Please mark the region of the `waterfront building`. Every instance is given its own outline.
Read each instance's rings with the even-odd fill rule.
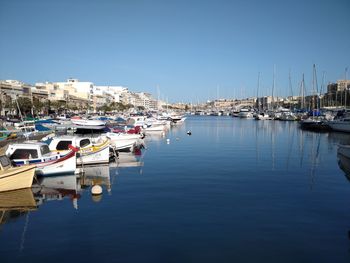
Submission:
[[[322,100],[322,105],[329,107],[347,107],[350,103],[349,91],[350,87],[350,80],[339,80],[335,83],[329,83],[327,86],[327,92],[324,96]]]
[[[271,110],[280,106],[284,106],[286,102],[283,98],[279,97],[267,96],[263,96],[265,97],[260,97],[255,99],[254,107],[255,107],[260,110]],[[287,102],[288,104],[288,99]]]
[[[70,78],[65,82],[55,82],[54,85],[58,90],[62,90],[67,92],[64,94],[68,94],[71,95],[78,97],[89,100],[91,103],[92,101],[93,90],[94,84],[91,82],[81,82],[77,79]]]
[[[16,110],[15,100],[19,97],[30,97],[29,90],[28,88],[24,88],[24,83],[19,81],[13,80],[3,80],[1,81],[0,82],[0,99],[1,105],[0,111],[1,115],[13,114]]]
[[[232,99],[219,99],[214,101],[214,106],[215,108],[224,109],[232,108],[232,107],[234,104],[234,100]]]
[[[350,80],[338,80],[336,84],[337,84],[337,91],[341,91],[348,90],[350,89]]]
[[[129,92],[127,87],[119,86],[100,86],[94,85],[93,88],[93,93],[95,94],[107,96],[112,97],[112,101],[110,102],[114,102],[118,103],[123,102],[123,101]]]
[[[48,94],[48,99],[52,101],[59,100],[60,100],[64,101],[66,97],[65,94],[67,94],[67,92],[65,93],[64,89],[60,88],[56,83],[50,82],[43,82],[41,83],[37,83],[35,84],[35,88],[38,90],[47,92]]]
[[[77,79],[69,79],[65,82],[52,82],[36,83],[35,86],[36,90],[45,91],[48,93],[48,98],[51,103],[51,107],[57,110],[60,108],[75,110],[84,110],[89,108],[89,105],[93,105],[93,82],[81,82]]]
[[[156,110],[158,107],[158,102],[151,97],[153,96],[149,93],[141,92],[130,92],[126,94],[124,102],[126,104],[134,105],[132,106],[136,107],[143,108],[147,110]]]

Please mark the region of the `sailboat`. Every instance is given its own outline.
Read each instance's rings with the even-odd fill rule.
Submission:
[[[287,121],[295,121],[297,120],[297,116],[295,114],[292,110],[292,107],[290,102],[290,106],[289,109],[286,108],[282,110],[281,117],[280,115],[280,120]],[[289,86],[292,98],[293,98],[293,92],[292,88],[291,75],[290,70],[289,72]]]
[[[309,130],[322,131],[329,131],[330,127],[325,117],[320,114],[319,102],[319,98],[317,84],[316,67],[314,63],[313,65],[313,79],[312,83],[313,91],[313,105],[312,115],[305,119],[304,119],[299,122],[300,126],[300,128]],[[302,82],[302,86],[304,89],[304,74],[303,77]]]
[[[255,119],[258,120],[272,120],[273,118],[268,113],[264,111],[263,106],[263,100],[259,100],[259,96],[260,82],[260,73],[259,71],[258,77],[258,81],[257,96],[258,112],[255,116]]]

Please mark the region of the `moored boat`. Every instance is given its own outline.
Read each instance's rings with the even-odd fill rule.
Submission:
[[[316,131],[328,131],[331,129],[326,120],[318,117],[313,118],[312,117],[299,121],[300,128],[302,129]]]
[[[328,124],[332,130],[344,132],[350,132],[350,117],[346,117],[342,118],[331,120],[327,122],[327,126]]]
[[[35,165],[28,165],[20,167],[13,167],[10,160],[7,156],[3,155],[4,156],[0,156],[0,192],[5,191],[15,190],[25,188],[31,187],[33,180],[35,172]]]
[[[78,147],[79,149],[77,156],[77,165],[93,164],[108,163],[110,156],[109,151],[110,153],[110,143],[108,139],[100,137],[95,138],[72,136],[62,136],[60,137],[54,137],[50,143],[49,142],[49,147],[51,151],[62,153],[66,153],[69,149],[69,145],[72,145],[74,147]]]
[[[97,126],[105,126],[106,124],[106,122],[101,120],[97,120],[83,119],[72,118],[71,121],[74,124],[78,126],[88,126],[92,127]]]
[[[136,146],[138,146],[142,144],[141,135],[139,134],[118,133],[114,133],[110,132],[105,134],[105,135],[110,141],[111,145],[115,147],[115,150],[119,151],[122,150],[127,150],[131,149]]]
[[[257,114],[256,113],[255,119],[258,120],[270,120],[274,119],[267,113],[265,112],[261,112]]]
[[[76,171],[76,152],[79,150],[73,147],[72,147],[64,154],[57,153],[51,152],[47,144],[40,142],[28,142],[24,143],[17,143],[9,145],[6,151],[6,155],[18,166],[30,164],[36,164],[36,175],[41,176],[48,176],[64,174],[74,174]]]
[[[253,113],[250,109],[246,108],[241,108],[239,113],[238,116],[238,117],[243,118],[250,118],[250,119],[254,117],[253,114]]]

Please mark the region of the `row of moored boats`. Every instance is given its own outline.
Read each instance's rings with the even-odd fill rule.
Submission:
[[[57,126],[53,126],[51,121],[49,128],[56,131],[42,138],[40,141],[27,140],[23,142],[14,142],[9,140],[4,150],[5,154],[0,157],[0,191],[6,191],[30,187],[34,176],[42,177],[74,174],[78,174],[84,172],[84,166],[93,165],[107,164],[118,159],[119,152],[132,152],[143,147],[143,138],[149,133],[158,132],[163,133],[172,125],[182,124],[186,117],[172,115],[173,118],[163,115],[158,117],[150,116],[131,116],[123,121],[109,118],[94,118],[92,119],[76,117],[71,119],[65,118],[64,123],[57,121]],[[75,134],[65,135],[59,135],[59,131],[63,126]]]

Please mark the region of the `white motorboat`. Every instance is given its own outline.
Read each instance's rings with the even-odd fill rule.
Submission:
[[[350,117],[343,117],[345,118],[331,120],[326,123],[331,127],[332,130],[344,132],[350,132]]]
[[[257,120],[270,120],[274,119],[267,113],[263,112],[260,113],[255,116],[256,121]]]
[[[23,143],[10,144],[6,151],[6,155],[18,166],[30,164],[36,164],[36,175],[41,176],[48,176],[64,174],[74,174],[76,170],[76,153],[78,149],[72,148],[67,150],[67,152],[63,155],[59,153],[51,152],[48,145],[44,143],[40,142],[29,142]]]
[[[104,135],[110,140],[111,145],[115,147],[115,150],[127,150],[133,148],[133,147],[141,145],[142,143],[141,135],[139,134],[118,133],[109,132]]]
[[[69,145],[72,145],[74,147],[78,147],[79,149],[77,156],[77,165],[93,164],[108,163],[110,155],[109,153],[110,149],[110,143],[108,139],[104,137],[91,138],[87,137],[69,136],[62,136],[53,138],[49,145],[50,150],[55,152],[66,153],[69,149]]]
[[[253,113],[250,109],[246,108],[241,108],[239,114],[237,115],[241,118],[253,118]]]
[[[297,117],[293,112],[289,111],[283,111],[281,114],[279,119],[283,121],[296,121],[297,119]]]
[[[145,124],[142,129],[143,131],[147,133],[148,132],[157,131],[155,132],[161,131],[165,131],[166,129],[166,125],[163,123],[153,123],[151,124]]]
[[[147,117],[145,116],[132,116],[128,118],[126,122],[127,125],[133,125],[134,127],[138,126],[142,127],[146,122]]]
[[[106,124],[106,122],[101,120],[97,120],[83,119],[72,118],[71,121],[74,125],[81,126],[88,126],[92,127],[97,126],[105,126]]]

